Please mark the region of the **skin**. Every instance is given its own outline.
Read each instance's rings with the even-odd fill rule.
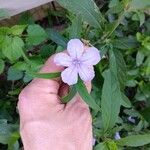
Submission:
[[[89,109],[87,105],[82,100],[78,94],[67,104],[62,104],[60,97],[68,92],[68,87],[61,82],[60,79],[35,79],[23,89],[19,96],[18,108],[20,116],[20,132],[24,147],[24,150],[57,150],[92,150],[92,121]],[[43,67],[40,72],[44,73],[53,72],[61,72],[64,68],[55,65],[53,62],[54,55],[47,60],[47,61]],[[86,86],[89,92],[91,91],[91,83],[86,83]]]

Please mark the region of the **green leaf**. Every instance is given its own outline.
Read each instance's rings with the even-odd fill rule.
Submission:
[[[137,81],[133,79],[128,79],[130,80],[127,80],[125,85],[129,87],[134,87],[139,83]]]
[[[107,70],[103,72],[104,82],[102,92],[101,104],[102,118],[103,125],[104,131],[106,131],[114,126],[118,119],[118,115],[120,110],[122,96],[120,90],[119,86],[118,85],[118,80],[117,82],[116,78],[110,70]]]
[[[28,71],[27,74],[34,78],[39,78],[50,79],[60,77],[60,72],[52,73],[37,73],[30,71]]]
[[[18,141],[20,137],[20,136],[19,132],[15,131],[17,132],[12,132],[12,133],[9,138],[8,143],[8,150],[18,150],[17,147],[19,148],[19,144]]]
[[[125,38],[121,38],[112,40],[112,43],[115,48],[126,50],[128,49],[132,49],[137,47],[137,42],[135,38],[133,37],[123,37]]]
[[[138,41],[138,42],[142,42],[144,40],[144,36],[139,32],[136,33],[136,37]]]
[[[144,57],[144,54],[140,51],[139,50],[136,56],[136,65],[139,66],[143,63],[145,55]]]
[[[19,19],[19,24],[24,25],[30,24],[34,24],[34,22],[35,22],[32,14],[28,11],[27,11],[23,13],[22,13]]]
[[[135,10],[142,9],[146,9],[146,8],[150,7],[150,1],[148,0],[132,0],[129,5],[129,10]]]
[[[121,140],[116,140],[117,145],[123,146],[127,146],[136,147],[142,146],[146,144],[149,144],[150,142],[150,134],[145,134],[143,135],[133,135],[123,138],[119,139]]]
[[[55,52],[55,45],[50,44],[46,45],[46,44],[42,46],[40,50],[41,57],[43,58],[47,58],[54,54]]]
[[[27,74],[25,74],[23,78],[23,82],[27,83],[31,81],[33,78],[33,77]]]
[[[18,126],[17,125],[9,124],[8,125],[7,120],[3,119],[0,119],[0,143],[4,144],[8,144],[12,135],[14,135],[12,134],[18,130]]]
[[[6,34],[10,34],[10,28],[8,27],[0,27],[0,36],[6,37],[5,36]],[[2,41],[1,39],[0,37],[0,41]],[[0,42],[0,43],[1,43],[2,42]]]
[[[150,114],[150,107],[148,107],[146,108],[141,111],[140,112],[140,113],[146,121],[150,123],[150,116],[149,118]]]
[[[72,24],[69,29],[69,38],[71,39],[75,38],[79,38],[80,39],[81,38],[82,26],[82,20],[80,15],[78,15],[72,20]]]
[[[107,141],[107,145],[109,149],[110,150],[118,150],[117,144],[113,141],[111,140],[109,141]]]
[[[8,149],[6,150],[19,150],[19,144],[18,139],[15,143],[9,144],[8,142]]]
[[[100,111],[100,107],[95,103],[95,101],[88,92],[87,89],[82,80],[79,79],[78,83],[75,85],[77,91],[81,97],[89,106],[90,107],[95,110],[98,111]]]
[[[122,53],[116,49],[112,50],[114,49],[110,49],[109,52],[109,56],[110,60],[109,58],[110,65],[110,69],[116,77],[116,80],[117,78],[122,88],[124,88],[124,87],[126,80],[126,66]]]
[[[150,75],[150,55],[147,59],[147,63],[146,74],[149,75]]]
[[[130,101],[127,96],[123,93],[121,93],[122,97],[122,105],[125,107],[130,108],[132,106]]]
[[[3,73],[5,65],[4,61],[1,59],[0,60],[0,74]]]
[[[22,53],[22,49],[24,45],[24,43],[22,39],[18,37],[11,37],[7,36],[6,35],[5,40],[2,47],[2,51],[4,55],[5,56],[12,61],[14,61],[18,59],[20,56],[21,58]]]
[[[150,36],[146,36],[142,42],[142,45],[149,50],[150,50]]]
[[[106,12],[109,14],[119,14],[123,11],[123,7],[122,3],[120,3],[119,1],[115,4],[116,3],[112,4],[112,6],[109,6],[109,10]],[[111,0],[114,1],[116,0]],[[113,6],[113,5],[114,5],[115,6]]]
[[[109,8],[117,6],[119,4],[119,0],[110,0],[109,7]]]
[[[20,71],[17,70],[12,67],[11,67],[8,69],[7,80],[12,80],[13,81],[21,79],[23,77],[23,73],[24,72]]]
[[[145,82],[141,81],[140,85],[139,83],[140,88],[140,92],[141,90],[143,94],[144,94],[146,98],[150,98],[150,82]]]
[[[44,41],[45,39],[46,41],[47,35],[45,31],[41,26],[35,24],[33,25],[29,25],[27,30],[28,36],[26,39],[27,43],[30,45],[37,45]]]
[[[47,30],[46,28],[47,35],[48,33],[48,38],[57,44],[62,46],[64,48],[68,47],[67,46],[67,40],[61,35],[56,31],[52,29],[48,28]]]
[[[107,148],[107,143],[105,142],[101,143],[100,143],[97,145],[96,146],[94,149],[95,150],[109,150],[108,146]]]
[[[14,35],[18,35],[22,34],[25,29],[27,26],[28,25],[16,25],[12,27],[11,26],[11,30],[10,28],[12,34]]]
[[[132,20],[137,21],[141,22],[140,23],[140,27],[145,21],[145,15],[142,11],[138,11],[132,16]]]
[[[76,94],[77,93],[76,88],[75,86],[72,86],[68,95],[63,97],[62,98],[63,103],[68,103]]]
[[[138,11],[137,14],[139,18],[140,24],[141,27],[144,23],[145,21],[145,16],[144,12]]]
[[[82,19],[92,26],[94,26],[94,27],[102,29],[102,25],[104,20],[101,13],[100,13],[99,9],[96,5],[93,0],[81,0],[83,1],[79,0],[57,0],[58,3],[63,7],[76,14],[77,15],[81,15]]]
[[[13,68],[17,70],[24,71],[28,69],[29,67],[29,66],[26,62],[20,61],[16,62],[13,66]]]

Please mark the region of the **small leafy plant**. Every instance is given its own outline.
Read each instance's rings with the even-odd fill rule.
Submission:
[[[44,64],[45,60],[53,54],[64,51],[67,47],[67,43],[72,39],[78,39],[90,47],[94,47],[99,50],[98,55],[100,52],[101,58],[98,64],[94,63],[95,78],[92,80],[93,88],[91,94],[88,93],[86,88],[81,79],[70,86],[70,93],[61,99],[65,103],[71,100],[74,95],[78,92],[82,98],[90,107],[93,120],[93,136],[96,141],[93,150],[113,150],[128,149],[126,150],[143,149],[148,150],[150,147],[150,101],[150,20],[149,16],[150,4],[150,0],[111,0],[107,1],[79,0],[56,0],[64,9],[59,12],[55,11],[49,12],[48,19],[55,18],[60,19],[59,24],[64,24],[63,29],[59,32],[53,28],[55,21],[49,20],[46,26],[42,26],[34,22],[31,16],[23,16],[18,25],[10,27],[0,27],[0,115],[0,149],[4,149],[17,150],[21,147],[18,129],[18,115],[15,109],[18,95],[24,86],[34,78],[44,78],[48,79],[53,78],[60,77],[61,72],[51,73],[38,73],[40,67]],[[5,16],[4,11],[0,11],[0,18]],[[55,63],[61,63],[56,60]]]

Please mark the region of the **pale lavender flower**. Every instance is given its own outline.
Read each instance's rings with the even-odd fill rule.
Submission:
[[[97,139],[93,138],[92,145],[94,146],[96,142],[96,140]]]
[[[117,140],[121,139],[120,134],[121,133],[117,132],[116,131],[114,139],[115,138]]]
[[[135,119],[130,116],[128,117],[128,121],[129,121],[133,123],[135,123]]]
[[[67,47],[67,53],[57,53],[54,59],[55,64],[58,65],[66,67],[66,69],[61,73],[62,81],[67,84],[70,85],[76,84],[78,80],[78,74],[82,80],[85,81],[90,81],[94,78],[95,74],[94,70],[93,65],[96,65],[100,60],[100,54],[97,48],[93,47],[85,47],[83,43],[78,39],[72,39],[68,42]]]

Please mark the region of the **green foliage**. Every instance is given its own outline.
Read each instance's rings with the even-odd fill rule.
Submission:
[[[45,39],[46,41],[47,35],[44,29],[38,25],[29,25],[27,31],[28,35],[26,39],[26,42],[30,45],[37,45],[44,41]]]
[[[138,0],[132,0],[130,4],[130,9],[136,10],[141,9],[145,9],[150,7],[150,1],[148,0],[142,0],[144,1]]]
[[[50,79],[60,77],[60,73],[59,72],[57,73],[35,73],[31,71],[30,70],[29,75],[34,78],[39,78]]]
[[[81,15],[77,15],[73,20],[72,18],[72,23],[70,27],[69,28],[69,38],[71,39],[75,38],[79,38],[80,39],[81,38],[82,26],[82,20],[80,16]]]
[[[96,5],[93,0],[81,0],[83,1],[78,0],[74,1],[70,0],[57,0],[58,3],[65,8],[72,12],[76,14],[81,15],[82,19],[91,25],[97,28],[103,29],[102,28],[102,24],[104,20],[101,13],[100,13],[99,9]]]
[[[67,43],[65,38],[59,34],[59,33],[52,29],[47,29],[46,32],[47,30],[48,38],[57,44],[63,47],[64,48],[66,48],[66,43]]]
[[[109,58],[110,64],[110,69],[115,76],[119,82],[121,87],[124,88],[124,86],[126,79],[126,66],[123,56],[120,51],[119,51],[116,49],[112,50],[114,49],[110,49],[109,51],[109,55],[110,59]]]
[[[104,131],[106,131],[114,126],[117,121],[120,108],[121,102],[121,93],[117,82],[118,82],[114,75],[113,74],[110,70],[107,70],[103,73],[104,81],[102,92],[101,108],[102,112],[102,119]]]
[[[146,144],[149,144],[150,142],[150,134],[146,134],[144,135],[132,135],[121,139],[116,141],[117,144],[123,146],[128,146],[135,147],[142,146]]]
[[[7,80],[12,80],[12,81],[21,79],[23,77],[23,73],[20,71],[13,69],[15,68],[10,67],[8,71]]]
[[[0,122],[0,143],[4,144],[8,144],[9,147],[12,147],[20,137],[19,133],[18,132],[18,127],[17,125],[9,124],[8,125],[7,120],[5,120],[1,119]]]
[[[97,111],[101,111],[100,110],[99,106],[95,103],[95,101],[88,92],[87,89],[82,80],[79,80],[77,84],[76,85],[76,91],[79,93],[82,98],[89,106],[90,107],[95,110]]]
[[[68,102],[78,93],[84,101],[89,105],[93,120],[93,133],[96,143],[93,150],[118,150],[122,149],[137,150],[150,148],[150,137],[149,133],[150,119],[150,68],[150,21],[149,16],[150,0],[113,0],[105,1],[83,0],[57,0],[57,2],[67,10],[50,11],[48,18],[49,25],[45,20],[37,21],[43,25],[36,24],[30,14],[26,13],[22,15],[18,25],[10,27],[0,27],[0,145],[0,149],[18,150],[22,147],[19,140],[18,125],[19,119],[16,107],[18,96],[24,86],[34,78],[39,78],[50,79],[60,77],[60,72],[48,73],[38,73],[40,69],[48,57],[67,48],[67,42],[73,38],[79,38],[83,40],[86,45],[92,45],[96,47],[100,50],[101,60],[95,67],[95,77],[92,83],[93,86],[91,94],[87,91],[86,87],[80,79],[76,85],[70,87],[70,92],[65,96],[61,98],[64,103]],[[0,20],[8,15],[5,10],[0,9]],[[121,139],[115,140],[115,132],[120,134]]]
[[[18,59],[20,56],[21,58],[22,53],[22,49],[24,45],[24,43],[22,39],[18,37],[11,37],[7,36],[4,38],[4,42],[2,46],[2,51],[3,55],[12,61],[14,61]]]
[[[11,27],[10,31],[12,35],[18,35],[22,34],[25,29],[27,26],[25,25],[14,25],[16,26]]]
[[[0,74],[3,72],[5,65],[3,60],[1,58],[0,60]]]
[[[109,150],[108,146],[107,148],[107,143],[103,142],[104,143],[100,143],[93,149],[96,150]]]

